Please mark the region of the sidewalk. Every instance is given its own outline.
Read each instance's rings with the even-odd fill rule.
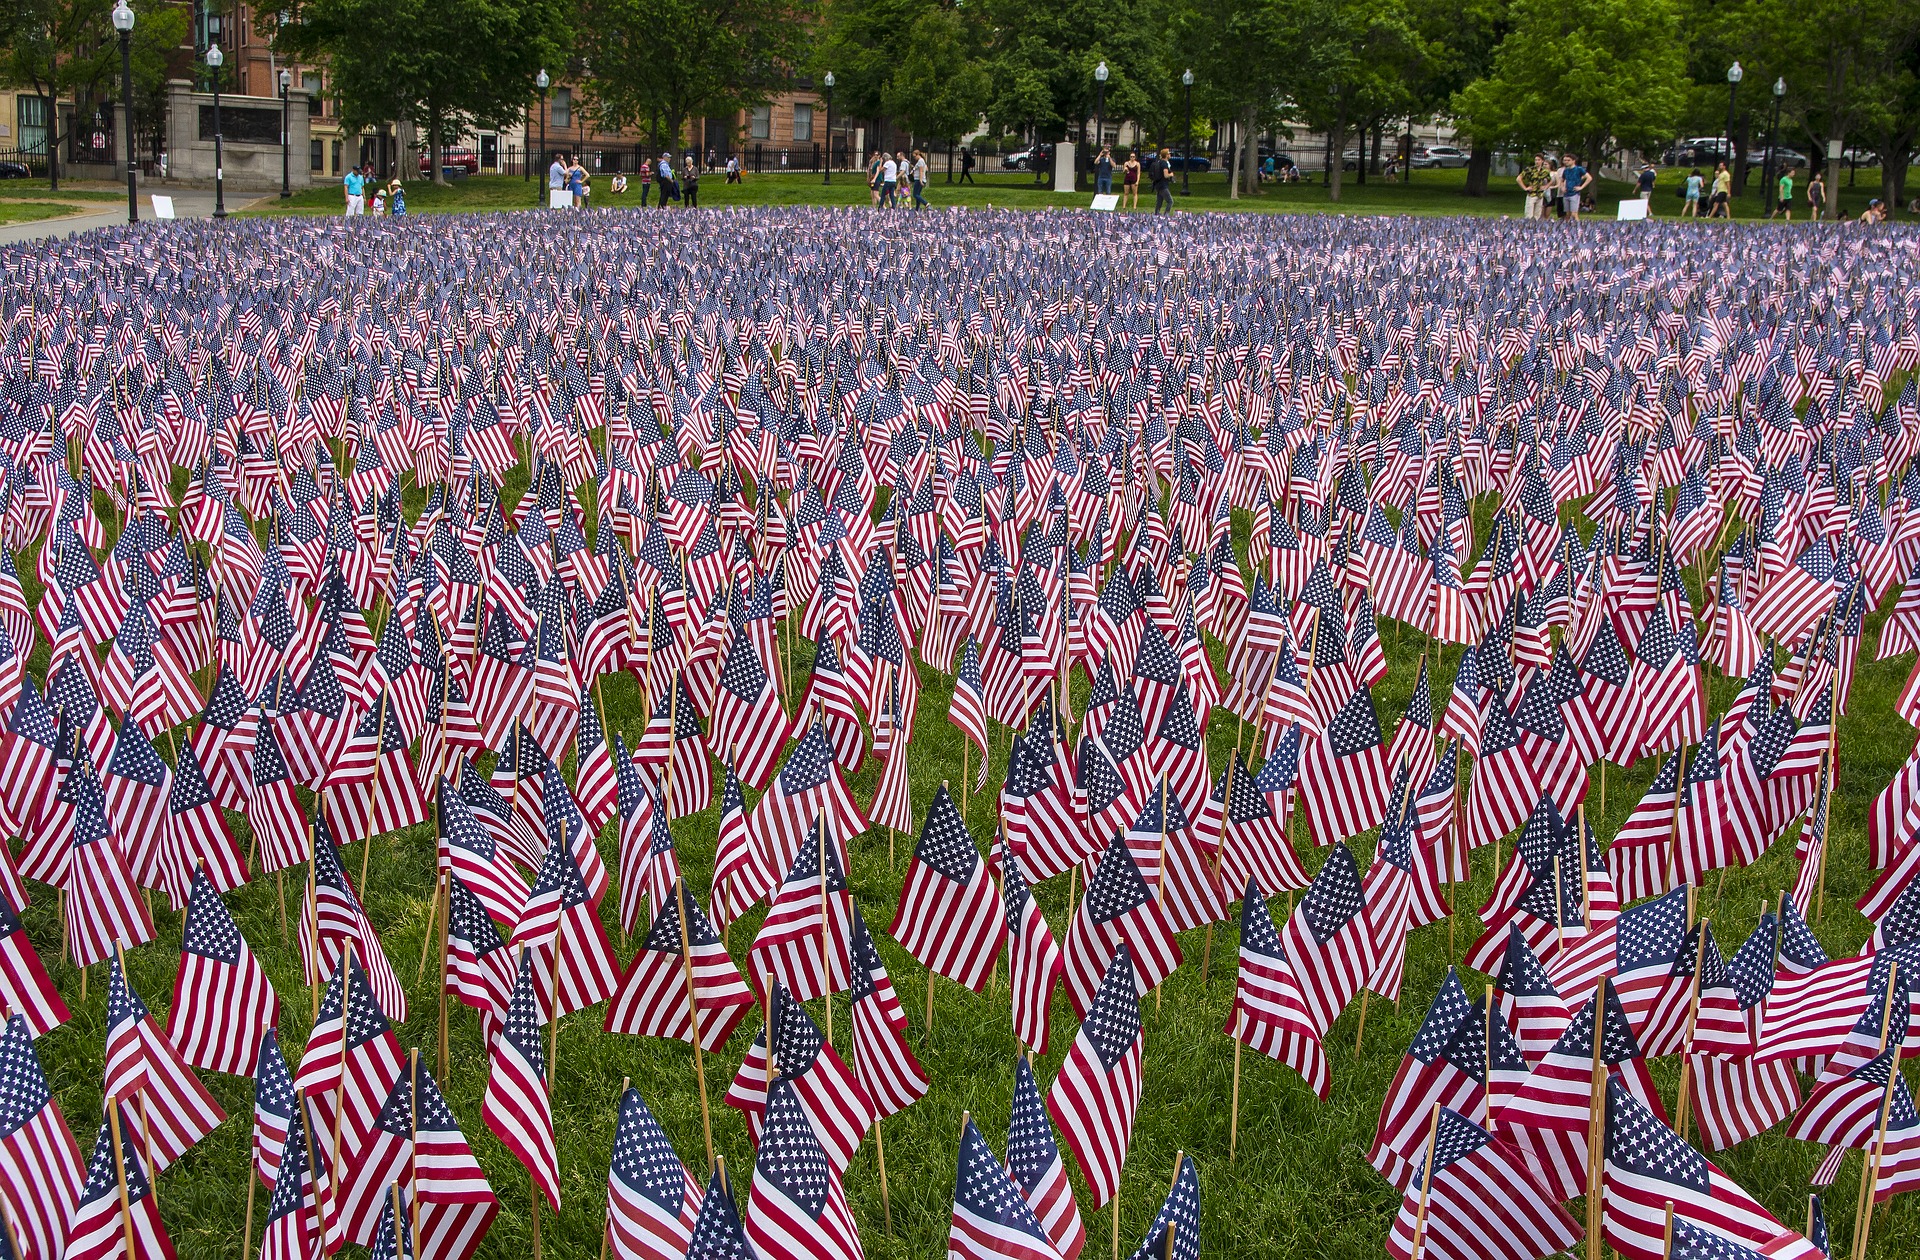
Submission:
[[[64,238],[79,232],[126,223],[127,213],[125,201],[98,203],[80,214],[47,220],[0,225],[0,246],[36,240]],[[158,185],[146,185],[140,191],[139,211],[142,222],[152,219],[151,193],[173,196],[176,218],[202,218],[211,216],[215,202],[213,191],[193,188],[168,188]],[[242,193],[227,196],[227,208],[231,213],[256,199],[256,194]],[[48,193],[49,199],[57,195]]]

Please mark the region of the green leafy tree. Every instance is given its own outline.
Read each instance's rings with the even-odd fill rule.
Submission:
[[[911,135],[950,142],[977,127],[993,85],[980,55],[981,37],[960,10],[934,6],[921,14],[910,29],[902,53],[882,88],[881,101],[886,113],[904,123]]]
[[[1328,184],[1332,201],[1341,199],[1345,146],[1357,123],[1370,117],[1387,116],[1404,107],[1408,93],[1401,69],[1418,50],[1419,40],[1402,0],[1308,0],[1299,51],[1303,73],[1294,97],[1304,116],[1329,137]]]
[[[296,0],[284,25],[262,13],[263,28],[281,51],[309,63],[326,60],[343,123],[352,130],[406,120],[427,134],[434,180],[444,181],[442,150],[447,138],[470,127],[502,127],[517,119],[534,93],[534,78],[543,67],[559,68],[568,42],[569,6],[561,0]]]
[[[1411,68],[1409,92],[1414,103],[1412,113],[1419,118],[1452,114],[1453,97],[1471,83],[1491,74],[1495,52],[1510,28],[1509,0],[1409,0],[1409,19],[1418,36],[1421,55]],[[1464,192],[1471,197],[1485,197],[1498,136],[1480,137],[1467,128],[1463,119],[1455,119],[1456,126],[1471,147]]]
[[[1491,75],[1468,85],[1454,97],[1454,108],[1473,137],[1532,147],[1559,145],[1575,149],[1594,167],[1612,146],[1647,147],[1669,140],[1686,104],[1684,47],[1675,0],[1513,0],[1512,27],[1495,52]]]
[[[800,34],[813,19],[805,0],[587,0],[579,10],[579,45],[588,108],[600,126],[656,128],[655,141],[679,138],[688,119],[704,115],[724,115],[762,104],[791,83],[794,68],[804,52]]]
[[[0,8],[0,77],[8,86],[25,89],[53,103],[48,128],[47,151],[50,186],[59,190],[58,145],[66,138],[60,134],[58,102],[80,96],[96,100],[117,98],[121,87],[117,35],[111,24],[112,0],[16,0]],[[156,76],[164,86],[166,58],[185,36],[186,18],[179,8],[160,0],[139,0],[131,5],[137,16],[131,43],[136,79],[136,105],[145,87],[150,91]]]

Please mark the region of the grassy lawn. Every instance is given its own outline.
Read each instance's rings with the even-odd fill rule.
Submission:
[[[81,205],[39,200],[0,200],[0,224],[33,222],[59,218],[90,211],[93,207]]]
[[[1385,1089],[1445,971],[1481,930],[1471,911],[1491,891],[1493,854],[1475,854],[1475,883],[1455,897],[1456,921],[1425,927],[1410,940],[1404,1004],[1372,1003],[1359,1048],[1357,1003],[1327,1036],[1333,1095],[1322,1105],[1293,1073],[1252,1053],[1243,1058],[1238,1161],[1227,1159],[1234,1044],[1221,1032],[1231,1000],[1238,932],[1226,924],[1213,934],[1209,975],[1203,983],[1204,931],[1183,937],[1187,962],[1145,1008],[1145,1086],[1123,1188],[1121,1230],[1129,1251],[1146,1230],[1181,1149],[1196,1157],[1203,1186],[1205,1246],[1230,1256],[1316,1256],[1368,1260],[1379,1255],[1399,1198],[1364,1162]],[[939,982],[931,1031],[923,1024],[926,972],[886,937],[914,840],[875,831],[854,843],[850,881],[912,1020],[911,1043],[933,1081],[933,1093],[883,1126],[892,1229],[885,1228],[875,1141],[864,1144],[847,1178],[866,1253],[878,1260],[925,1260],[944,1251],[960,1113],[970,1111],[997,1149],[1004,1141],[1014,1054],[1004,969],[984,996]],[[552,1078],[564,1208],[558,1220],[542,1211],[546,1255],[590,1258],[600,1247],[607,1164],[621,1080],[630,1076],[691,1167],[702,1170],[701,1111],[688,1045],[604,1034],[599,1008],[563,1020]],[[1814,929],[1832,955],[1858,952],[1869,930],[1851,904],[1867,885],[1866,826],[1873,796],[1904,759],[1912,734],[1891,712],[1909,662],[1870,660],[1862,650],[1850,709],[1839,731],[1844,783],[1834,798],[1829,888]],[[252,1092],[250,1080],[204,1076],[230,1119],[158,1182],[161,1210],[182,1257],[230,1257],[241,1252]],[[364,899],[409,997],[410,1019],[397,1034],[431,1063],[435,1044],[435,975],[420,972],[436,844],[430,825],[374,840]],[[78,970],[60,962],[57,898],[39,887],[25,920],[75,1016],[39,1044],[55,1091],[85,1150],[100,1112],[106,969],[94,967],[84,1002]],[[527,1174],[480,1122],[488,1061],[472,1011],[451,1006],[451,1058],[441,1085],[503,1204],[481,1256],[524,1258],[530,1247]],[[281,995],[280,1035],[294,1063],[309,1034],[309,991],[271,879],[259,878],[226,899]],[[1807,1181],[1823,1152],[1774,1132],[1714,1158],[1785,1221],[1805,1223]],[[1792,831],[1758,862],[1701,895],[1724,952],[1734,951],[1796,872]],[[952,689],[946,676],[921,668],[924,693],[908,754],[915,817],[922,817],[940,781],[961,781],[962,741],[945,716]],[[755,1030],[751,1017],[723,1052],[706,1060],[715,1142],[744,1192],[753,1158],[742,1119],[719,1101]],[[183,917],[159,908],[159,941],[129,955],[132,984],[162,1021],[177,965]],[[1374,695],[1384,727],[1398,722],[1426,643],[1384,620],[1380,630],[1393,670]],[[1650,780],[1654,764],[1598,772],[1588,814],[1609,840]],[[704,893],[711,881],[717,809],[673,826],[690,887]],[[633,747],[645,724],[638,684],[623,673],[601,687],[608,729]],[[1904,1195],[1874,1232],[1873,1257],[1911,1256],[1920,1200]],[[1836,1240],[1850,1236],[1857,1159],[1850,1159],[1828,1203]],[[1058,1068],[1075,1028],[1064,993],[1054,1002],[1054,1050],[1035,1066],[1043,1086]],[[1036,890],[1057,938],[1070,920],[1064,879]],[[1223,767],[1237,735],[1233,720],[1217,713],[1206,734],[1214,767]],[[994,800],[973,797],[968,818],[982,844],[994,829]],[[1446,648],[1434,656],[1436,695],[1446,696],[1460,651]],[[732,929],[731,953],[743,966],[760,914]],[[790,696],[804,694],[811,651],[802,644],[792,662]],[[603,903],[603,918],[624,960],[634,945],[618,936],[616,892]],[[875,791],[879,767],[871,760],[850,782],[862,803]],[[1108,1217],[1089,1217],[1090,1256],[1106,1255]],[[834,1042],[850,1055],[845,996],[835,1000]],[[1654,1066],[1662,1094],[1671,1101],[1678,1079],[1670,1059]],[[598,842],[609,867],[617,871],[617,828],[611,823]],[[1713,676],[1712,710],[1724,710],[1736,684]],[[991,790],[1005,778],[1004,733],[996,733]],[[32,599],[38,597],[30,551],[16,561]],[[1493,506],[1484,500],[1476,513],[1476,556]],[[1371,834],[1353,843],[1364,868],[1374,846]],[[296,873],[285,890],[295,916],[302,884]],[[1235,518],[1234,541],[1244,554],[1249,521]],[[1086,703],[1086,682],[1075,673],[1075,713]],[[502,506],[525,490],[516,468]],[[48,649],[41,643],[30,665],[42,677]],[[249,841],[244,819],[229,815],[243,846]],[[362,861],[357,844],[345,853],[349,872]],[[1318,869],[1325,851],[1305,851],[1308,869]],[[421,510],[418,491],[407,496],[409,517]],[[1873,644],[1881,617],[1873,617],[1864,642]]]
[[[1267,184],[1255,196],[1229,199],[1224,174],[1192,175],[1189,196],[1176,195],[1176,209],[1244,212],[1515,216],[1522,212],[1522,198],[1510,179],[1495,179],[1487,197],[1466,197],[1464,170],[1415,171],[1412,179],[1389,184],[1375,175],[1360,185],[1349,172],[1339,203],[1313,178],[1291,185]],[[701,205],[868,205],[870,198],[859,172],[834,172],[829,184],[817,173],[748,175],[743,183],[729,186],[718,173],[701,178]],[[956,206],[1030,209],[1086,207],[1090,193],[1055,193],[1019,172],[976,173],[974,184],[948,183],[943,165],[935,161],[926,195],[935,209]],[[412,213],[536,209],[545,199],[541,180],[482,174],[443,188],[420,180],[407,184],[407,206]],[[331,184],[299,193],[285,202],[269,196],[238,212],[249,215],[338,214],[344,206],[340,189]],[[1679,217],[1683,203],[1675,192],[1684,180],[1684,172],[1665,169],[1651,207],[1656,218]],[[1857,188],[1840,187],[1842,208],[1854,215],[1878,192],[1877,172],[1866,172]],[[636,182],[623,198],[610,195],[607,175],[594,180],[597,207],[638,207],[640,190]],[[1598,219],[1612,219],[1615,204],[1630,193],[1626,182],[1600,182]],[[1734,208],[1737,221],[1763,215],[1758,173]],[[1152,190],[1143,189],[1139,213],[1151,211]]]

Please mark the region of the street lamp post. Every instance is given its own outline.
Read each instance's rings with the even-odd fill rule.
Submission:
[[[1728,70],[1726,76],[1729,87],[1729,103],[1725,136],[1722,151],[1722,155],[1727,164],[1730,181],[1736,178],[1735,157],[1733,150],[1733,135],[1735,127],[1735,113],[1738,87],[1744,76],[1744,71],[1737,59]]]
[[[214,113],[215,173],[216,203],[212,217],[218,219],[226,217],[224,202],[223,150],[220,103],[220,70],[224,62],[224,56],[218,44],[210,44],[206,54],[206,62],[212,73],[213,107]]]
[[[1773,106],[1768,138],[1767,150],[1763,180],[1765,184],[1764,196],[1768,215],[1772,214],[1775,208],[1776,177],[1778,173],[1776,161],[1777,132],[1781,107],[1786,88],[1784,77],[1779,77],[1773,85]]]
[[[1111,71],[1103,59],[1098,63],[1093,72],[1096,83],[1096,119],[1095,134],[1088,155],[1089,165],[1096,171],[1096,191],[1098,191],[1098,156],[1104,140],[1104,92]]]
[[[1185,92],[1186,114],[1186,126],[1182,147],[1183,158],[1182,167],[1182,196],[1190,195],[1190,186],[1189,177],[1193,134],[1192,111],[1192,91],[1195,80],[1194,72],[1190,69],[1183,71],[1182,80]]]
[[[278,77],[282,107],[282,136],[283,162],[281,200],[290,199],[290,123],[289,104],[292,75],[290,69],[282,68]]]
[[[823,185],[831,185],[831,172],[833,127],[832,110],[832,96],[836,81],[834,74],[830,69],[824,74],[822,82],[825,88],[826,119],[825,128],[825,156],[823,162]]]
[[[548,73],[543,67],[538,73],[535,80],[539,93],[540,105],[539,142],[539,155],[545,157],[546,92],[552,82]],[[544,176],[537,195],[537,204],[546,204],[547,198],[546,182]],[[528,165],[532,170],[533,162],[530,158]]]
[[[122,63],[122,89],[128,204],[128,223],[136,223],[138,219],[135,173],[135,150],[130,50],[130,37],[136,21],[134,12],[124,0],[119,0],[111,14],[112,23],[117,33]]]

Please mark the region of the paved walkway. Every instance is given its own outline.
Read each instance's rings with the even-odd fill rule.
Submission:
[[[0,245],[50,238],[64,238],[75,233],[126,222],[126,204],[122,201],[89,203],[90,208],[83,213],[55,219],[0,225]],[[170,190],[148,186],[141,189],[139,209],[143,222],[152,216],[151,193],[156,190],[173,197],[176,217],[183,218],[211,217],[215,202],[212,190],[177,188]],[[234,211],[255,199],[253,193],[227,196],[227,208]],[[50,200],[58,194],[44,193]]]

